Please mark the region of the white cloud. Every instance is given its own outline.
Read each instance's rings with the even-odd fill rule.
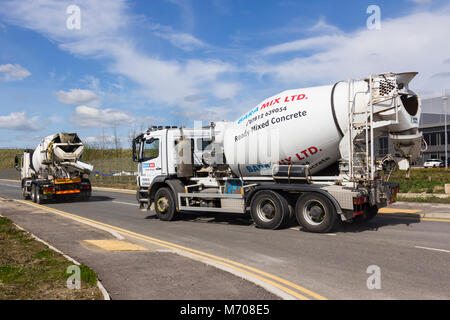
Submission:
[[[93,92],[89,90],[75,89],[71,89],[70,91],[66,92],[61,90],[55,94],[59,102],[70,105],[83,104],[85,104],[93,101],[98,99],[97,95]]]
[[[178,117],[208,122],[210,121],[227,120],[229,115],[229,110],[221,107],[208,107],[201,110],[186,109],[182,110],[175,110],[170,113]]]
[[[74,113],[71,118],[72,123],[76,124],[77,126],[95,128],[116,126],[118,127],[132,124],[135,120],[135,118],[127,113],[123,111],[109,108],[103,109],[83,105],[76,108]]]
[[[328,24],[325,19],[324,17],[320,17],[317,23],[308,29],[308,31],[312,33],[316,32],[334,34],[338,34],[343,32],[337,27],[333,25]]]
[[[439,92],[445,87],[450,87],[449,78],[433,77],[433,75],[449,71],[448,65],[442,62],[449,58],[450,42],[442,39],[448,39],[450,35],[450,8],[442,8],[438,11],[415,13],[404,17],[382,20],[381,30],[372,30],[362,29],[350,33],[335,35],[318,36],[277,45],[266,48],[262,52],[269,54],[300,50],[299,57],[276,63],[261,63],[251,65],[248,69],[261,75],[269,75],[273,81],[282,84],[299,86],[330,83],[350,77],[357,78],[365,77],[372,73],[418,71],[418,75],[411,84],[412,88],[419,89],[419,93],[432,94]]]
[[[38,123],[38,117],[27,118],[26,112],[13,112],[8,115],[4,116],[0,116],[0,128],[5,129],[21,131],[36,131],[41,129]]]
[[[88,85],[88,87],[95,91],[100,91],[100,79],[99,79],[96,77],[91,75],[87,75],[82,79],[80,80],[81,82],[89,84]]]
[[[240,85],[236,83],[216,83],[212,88],[213,95],[220,99],[227,99],[234,98],[240,89]]]
[[[151,28],[155,30],[153,33],[155,35],[170,42],[173,45],[181,49],[186,51],[190,51],[201,48],[206,48],[208,45],[194,36],[190,34],[181,32],[175,32],[171,27],[156,25]]]
[[[31,75],[31,73],[26,69],[18,64],[13,65],[11,64],[6,64],[4,65],[0,65],[0,80],[3,81],[9,82],[10,81],[17,81],[22,80],[27,77]]]
[[[18,1],[10,0],[8,1],[3,1],[0,9],[0,13],[6,22],[34,30],[43,34],[52,39],[60,42],[81,40],[88,39],[104,39],[124,28],[129,22],[130,17],[125,13],[128,9],[125,0],[109,1],[92,1],[88,0],[82,1],[76,1],[81,10],[81,29],[77,30],[69,30],[66,25],[66,21],[69,16],[66,12],[67,7],[74,4],[74,1],[66,0],[28,0]]]
[[[135,126],[137,124],[147,125],[153,123],[160,123],[166,120],[164,118],[148,116],[141,117],[135,116],[125,111],[119,110],[120,109],[106,108],[102,109],[85,105],[81,105],[76,107],[74,112],[70,118],[70,121],[78,127],[89,128],[118,127],[118,128]]]
[[[82,141],[88,144],[98,144],[106,146],[106,145],[113,144],[115,140],[115,137],[112,135],[98,135],[94,136],[89,136],[82,139]]]
[[[167,61],[146,56],[123,46],[122,48],[115,48],[116,60],[112,67],[112,71],[126,76],[135,82],[141,85],[141,93],[154,102],[162,102],[168,104],[183,103],[186,97],[201,93],[204,94],[215,94],[210,89],[215,83],[223,83],[218,80],[219,75],[233,71],[233,66],[219,61],[188,60],[184,63],[173,61]]]
[[[345,40],[345,36],[341,36],[323,35],[325,36],[320,36],[303,39],[288,42],[264,48],[261,52],[264,55],[277,54],[296,51],[315,51],[332,47],[340,44]]]
[[[191,35],[186,33],[154,33],[157,35],[167,40],[175,46],[187,51],[191,51],[196,48],[206,47],[205,43]]]

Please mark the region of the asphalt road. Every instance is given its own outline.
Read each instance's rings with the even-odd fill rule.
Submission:
[[[134,195],[114,192],[95,191],[90,202],[47,203],[46,206],[57,209],[137,233],[198,250],[253,267],[283,278],[310,290],[328,299],[450,299],[450,222],[432,221],[386,215],[379,215],[367,224],[357,226],[351,225],[343,226],[333,234],[314,234],[301,231],[298,226],[281,230],[263,230],[256,228],[248,218],[231,214],[192,214],[183,213],[181,220],[169,222],[160,221],[151,213],[139,211]],[[22,199],[18,183],[0,181],[0,197],[12,199]],[[368,289],[367,280],[372,274],[367,272],[368,268],[374,265],[380,268],[381,289]]]

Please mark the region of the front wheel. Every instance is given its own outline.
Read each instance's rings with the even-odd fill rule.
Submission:
[[[172,191],[168,188],[163,187],[163,188],[158,189],[155,195],[155,211],[159,219],[165,221],[171,221],[175,219],[177,211],[176,210],[176,205]]]
[[[27,188],[28,187],[24,186],[22,188],[22,193],[23,199],[27,200],[28,198],[29,200],[29,196],[27,192]]]
[[[334,206],[328,198],[318,193],[307,193],[300,197],[297,201],[295,210],[298,223],[306,229],[307,231],[319,233],[326,233],[331,231],[336,225],[338,221],[338,218],[336,210]]]
[[[287,200],[281,195],[276,192],[268,190],[264,190],[258,192],[254,197],[251,203],[251,215],[253,220],[258,227],[265,229],[275,229],[279,228],[287,223],[290,217],[289,210],[289,205]]]

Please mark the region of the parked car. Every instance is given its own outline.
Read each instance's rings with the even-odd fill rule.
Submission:
[[[432,168],[441,167],[445,167],[445,165],[443,161],[438,159],[428,159],[424,164],[424,168]]]

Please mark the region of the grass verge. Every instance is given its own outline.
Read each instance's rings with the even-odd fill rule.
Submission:
[[[30,234],[15,227],[11,221],[4,217],[0,217],[0,300],[9,300],[13,299],[26,300],[92,300],[103,299],[103,295],[96,285],[97,281],[97,276],[88,266],[80,265],[81,285],[81,289],[71,289],[67,288],[67,279],[72,275],[66,272],[68,267],[74,264],[60,254],[51,250],[42,243],[35,240]]]
[[[450,204],[450,198],[442,198],[433,196],[425,197],[411,197],[397,196],[397,201],[408,202],[430,203],[439,203]]]
[[[390,179],[391,182],[398,182],[400,185],[400,193],[423,193],[421,192],[430,193],[444,193],[444,186],[446,183],[450,183],[450,170],[446,171],[445,172],[445,168],[412,168],[410,171],[410,178],[408,179],[405,178],[405,171],[397,170],[394,171]]]

